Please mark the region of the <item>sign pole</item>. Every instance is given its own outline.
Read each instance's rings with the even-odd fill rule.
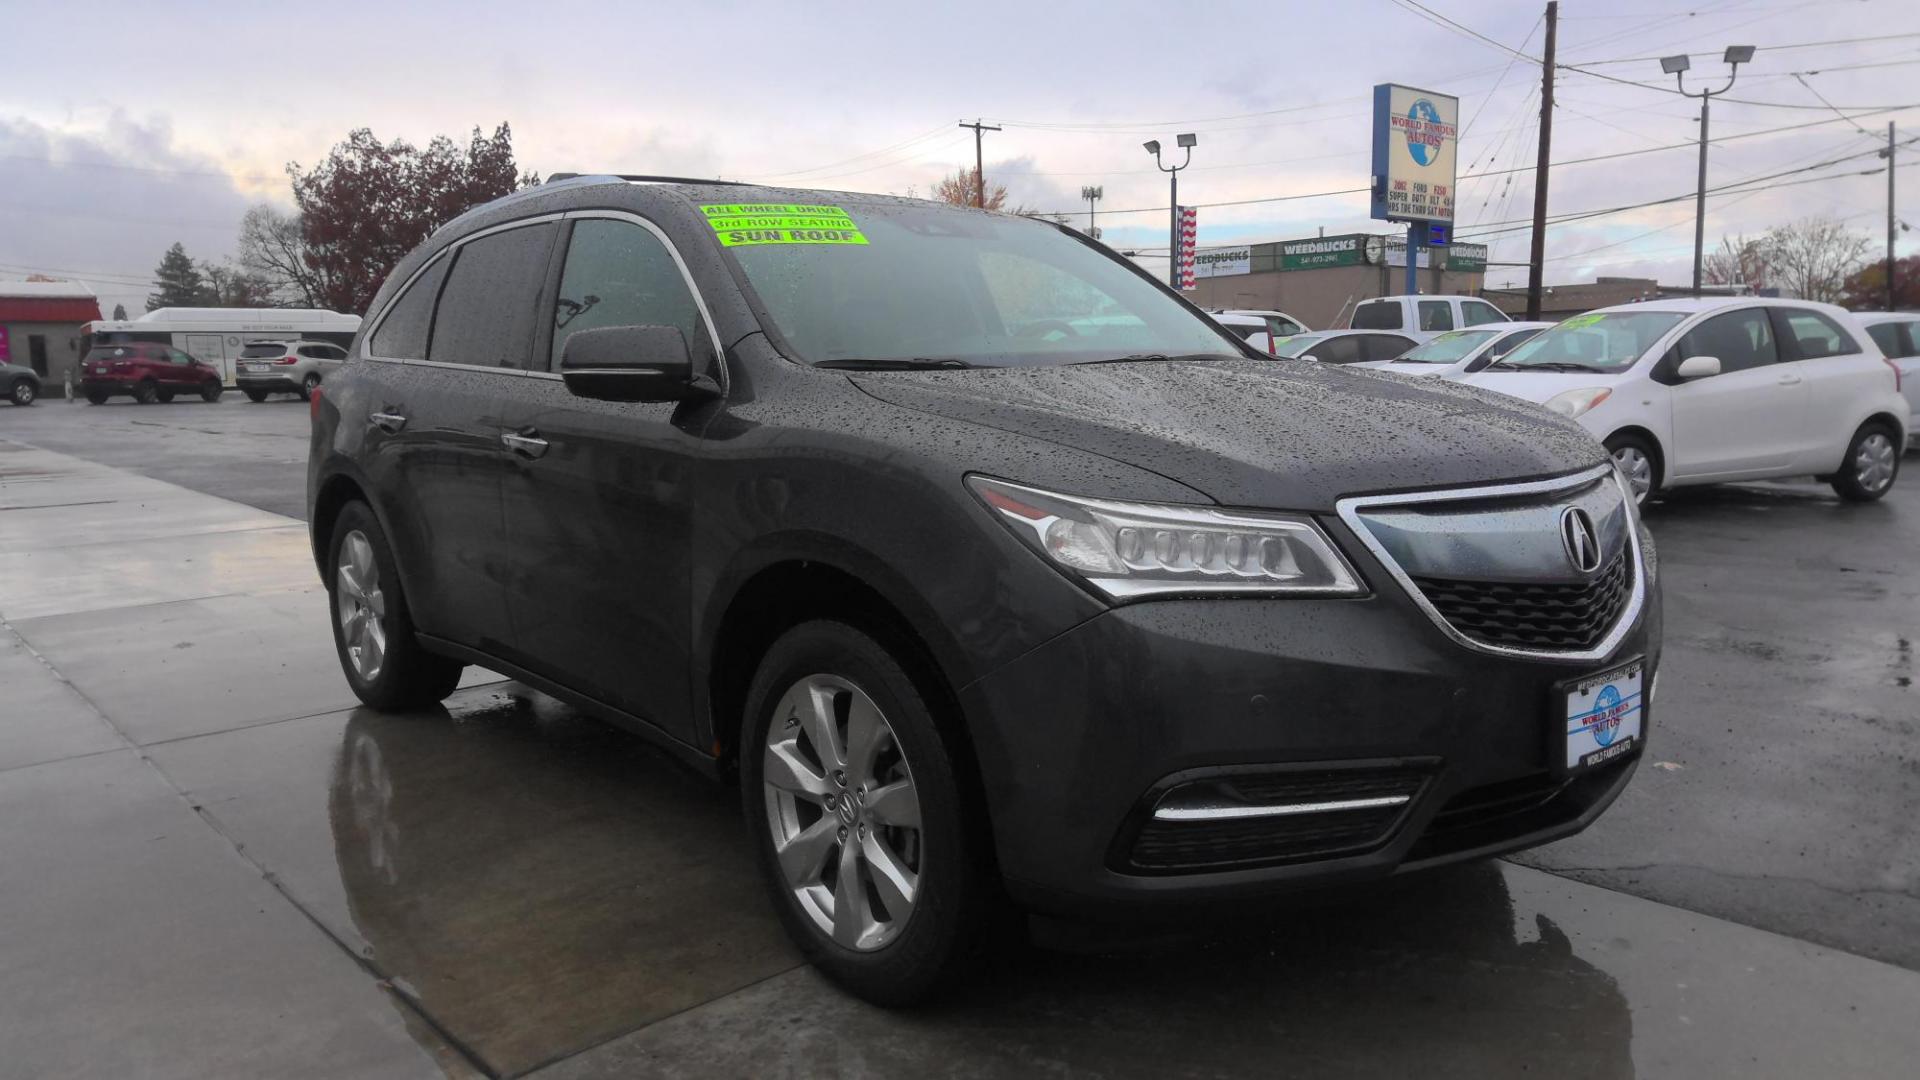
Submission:
[[[1429,225],[1426,221],[1410,221],[1408,225],[1406,247],[1405,295],[1417,295],[1420,291],[1418,287],[1418,256],[1427,245]]]

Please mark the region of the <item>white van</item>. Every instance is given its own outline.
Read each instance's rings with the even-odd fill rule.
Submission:
[[[1349,325],[1352,329],[1397,331],[1423,342],[1447,331],[1510,321],[1509,317],[1492,304],[1479,298],[1457,295],[1400,295],[1376,298],[1362,302],[1356,306]]]

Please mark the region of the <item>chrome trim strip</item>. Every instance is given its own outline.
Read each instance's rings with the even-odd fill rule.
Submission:
[[[1206,821],[1277,817],[1370,809],[1402,805],[1411,801],[1411,795],[1398,795],[1322,802],[1267,805],[1224,805],[1161,807],[1155,808],[1153,819],[1165,821]]]
[[[1637,622],[1646,601],[1646,568],[1640,542],[1638,511],[1617,470],[1609,462],[1569,476],[1539,481],[1388,495],[1347,497],[1336,502],[1336,510],[1345,524],[1399,584],[1403,590],[1447,637],[1466,648],[1489,654],[1549,661],[1594,661],[1609,658]],[[1632,593],[1614,626],[1600,642],[1585,650],[1541,650],[1492,645],[1474,640],[1453,627],[1422,592],[1361,519],[1363,510],[1383,506],[1438,503],[1550,493],[1581,488],[1610,474],[1623,500],[1628,518],[1627,533],[1633,573]]]

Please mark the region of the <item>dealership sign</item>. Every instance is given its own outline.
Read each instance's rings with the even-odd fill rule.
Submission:
[[[1458,98],[1394,84],[1382,84],[1375,86],[1372,168],[1372,218],[1400,221],[1452,222],[1454,215],[1458,133]]]
[[[1359,233],[1280,243],[1279,270],[1295,270],[1360,265],[1363,237]]]
[[[1243,247],[1216,249],[1197,253],[1194,260],[1195,277],[1202,278],[1245,275],[1251,272],[1251,247]]]

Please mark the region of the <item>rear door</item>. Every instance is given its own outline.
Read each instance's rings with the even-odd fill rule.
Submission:
[[[1334,364],[1350,364],[1366,359],[1363,349],[1363,339],[1370,335],[1343,334],[1328,338],[1310,347],[1304,355],[1321,363]]]
[[[1860,419],[1862,402],[1890,388],[1890,373],[1881,358],[1866,350],[1850,330],[1823,312],[1808,308],[1780,306],[1772,309],[1776,331],[1780,338],[1785,369],[1803,381],[1807,396],[1807,418],[1797,452],[1798,466],[1805,471],[1826,472],[1839,465]]]
[[[641,218],[612,211],[569,215],[570,234],[542,309],[547,338],[536,375],[514,386],[499,435],[513,441],[514,453],[503,490],[514,558],[510,603],[524,666],[689,741],[694,737],[690,705],[691,610],[690,553],[691,480],[699,434],[719,403],[634,403],[601,401],[572,396],[558,374],[567,338],[580,331],[613,326],[663,325],[679,327],[698,371],[717,364],[715,337],[689,277],[662,233]]]
[[[1779,474],[1798,457],[1805,438],[1807,389],[1803,379],[1783,358],[1767,308],[1757,306],[1716,315],[1690,330],[1659,364],[1655,379],[1670,386],[1672,438],[1669,467],[1674,479],[1719,480]],[[1680,361],[1692,356],[1713,356],[1721,362],[1721,374],[1680,383],[1674,373]]]

